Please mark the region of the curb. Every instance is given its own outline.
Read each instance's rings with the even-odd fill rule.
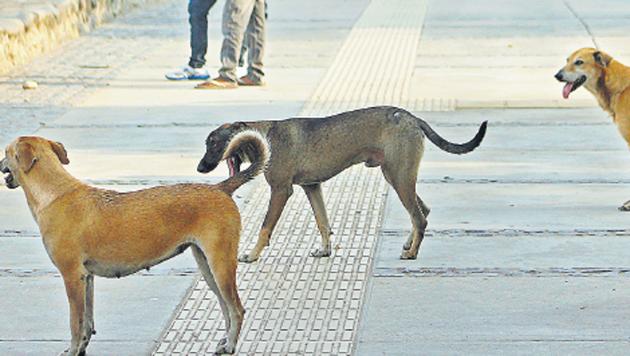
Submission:
[[[121,14],[130,9],[138,6],[150,0],[29,0],[10,4],[0,4],[0,74],[6,73],[10,70],[29,61],[36,56],[55,48],[65,41],[72,39]]]

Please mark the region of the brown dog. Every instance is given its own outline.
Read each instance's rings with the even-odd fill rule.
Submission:
[[[571,93],[582,85],[595,96],[599,104],[606,112],[610,114],[619,131],[630,147],[630,68],[620,63],[607,54],[594,48],[583,48],[576,51],[567,58],[567,64],[554,76],[558,81],[566,83],[563,89],[563,96],[566,100]],[[630,201],[626,201],[618,210],[624,211],[630,211]]]
[[[269,155],[266,140],[257,132],[245,131],[233,138],[227,150],[228,154],[242,144],[247,144],[255,161],[248,169],[217,185],[185,184],[158,187],[127,193],[99,189],[85,185],[67,173],[62,164],[69,164],[66,152],[62,144],[39,137],[19,137],[6,148],[6,156],[0,163],[0,170],[8,175],[5,179],[7,187],[12,189],[21,186],[25,193],[29,207],[39,227],[47,252],[63,278],[70,307],[71,344],[66,353],[72,355],[83,355],[94,331],[93,312],[93,276],[122,277],[150,267],[177,255],[191,247],[196,261],[210,289],[217,295],[227,326],[227,335],[219,344],[216,353],[233,353],[238,339],[244,313],[237,291],[236,282],[237,253],[241,228],[239,211],[231,196],[237,188],[265,169]]]
[[[403,248],[401,259],[415,259],[426,228],[429,209],[416,193],[416,180],[420,161],[423,154],[425,135],[441,149],[454,154],[462,154],[474,150],[482,141],[486,131],[486,121],[482,124],[474,139],[461,145],[451,143],[442,138],[423,120],[402,109],[394,107],[373,107],[322,118],[295,118],[279,121],[240,122],[223,125],[209,134],[206,143],[206,153],[199,164],[198,171],[204,173],[213,170],[221,160],[227,160],[231,175],[239,171],[241,162],[252,159],[252,149],[245,144],[233,154],[226,153],[232,137],[243,130],[254,129],[264,134],[271,145],[272,155],[265,177],[271,188],[271,197],[268,210],[254,250],[238,259],[244,262],[251,262],[258,259],[263,248],[268,245],[273,230],[292,191],[292,185],[297,184],[303,188],[311,204],[322,239],[322,246],[310,254],[315,257],[322,257],[331,255],[330,229],[325,209],[320,183],[333,177],[352,165],[363,163],[368,167],[380,166],[385,178],[394,188],[412,220],[413,230]]]

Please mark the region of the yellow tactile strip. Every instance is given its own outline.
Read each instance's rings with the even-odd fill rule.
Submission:
[[[420,39],[426,11],[426,0],[373,0],[364,12],[346,39],[334,61],[303,111],[302,115],[319,116],[355,108],[374,105],[389,105],[406,106],[410,102],[415,104],[416,99],[410,100],[409,93],[411,79],[418,46]]]

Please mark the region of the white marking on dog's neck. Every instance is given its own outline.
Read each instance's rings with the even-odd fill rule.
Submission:
[[[74,190],[82,183],[72,176],[63,168],[59,162],[48,163],[44,165],[44,161],[39,161],[35,164],[39,167],[34,167],[30,172],[22,176],[20,180],[20,185],[23,189],[26,195],[27,201],[32,214],[37,221],[41,212],[56,200],[70,191]]]

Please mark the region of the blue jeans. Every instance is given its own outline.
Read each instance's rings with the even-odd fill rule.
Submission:
[[[190,38],[191,56],[189,62],[189,66],[193,68],[202,68],[206,63],[205,58],[208,42],[208,22],[207,18],[209,10],[216,2],[216,0],[189,0],[188,8],[190,28]]]

